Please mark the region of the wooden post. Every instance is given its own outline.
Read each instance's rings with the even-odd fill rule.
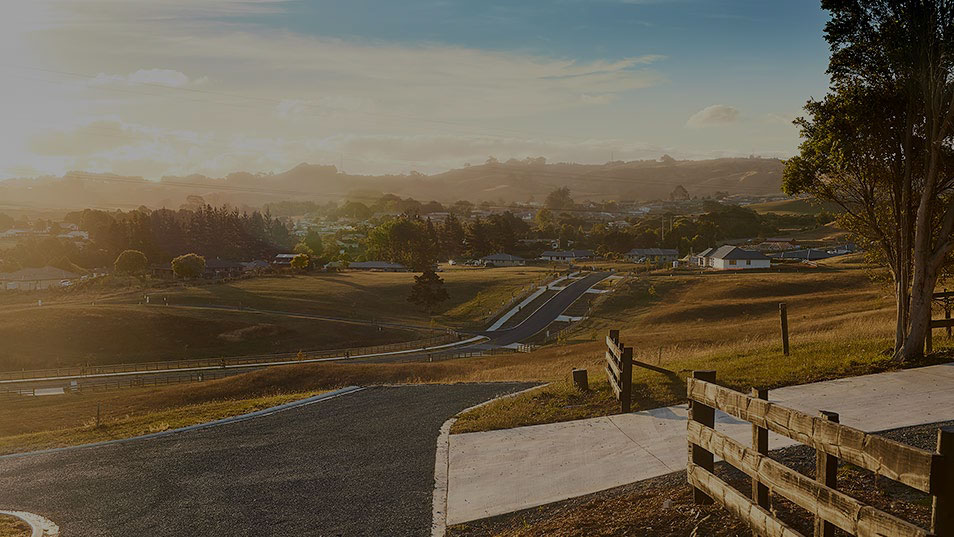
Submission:
[[[837,488],[837,480],[838,458],[816,449],[816,481],[817,481],[833,489]],[[814,537],[834,537],[835,533],[835,526],[819,517],[816,516],[814,526]],[[819,416],[835,423],[839,423],[839,414],[832,412],[820,411]]]
[[[930,319],[928,329],[925,340],[925,354],[932,354],[933,350],[933,329],[932,322]]]
[[[789,341],[788,319],[787,314],[787,307],[786,303],[779,303],[782,342],[784,355],[788,356],[790,352]]]
[[[620,331],[618,330],[610,330],[609,332],[609,336],[614,342],[618,344],[619,342],[619,335]]]
[[[624,347],[621,358],[621,372],[620,385],[621,413],[627,413],[631,411],[632,377],[632,369],[633,351],[632,347]]]
[[[766,510],[770,510],[769,495],[769,491],[768,487],[760,483],[756,477],[752,477],[752,498],[755,503]],[[759,427],[753,424],[752,427],[752,437],[753,447],[759,454],[768,455],[768,429]],[[768,390],[752,388],[751,393],[752,397],[764,400],[768,400]]]
[[[589,390],[588,385],[588,378],[586,369],[573,369],[572,372],[573,383],[578,390],[585,392]]]
[[[948,289],[944,289],[945,295],[944,302],[945,316],[945,320],[950,321],[951,317],[951,307],[950,298],[946,294]],[[948,324],[946,331],[948,338],[952,337],[952,327]]]
[[[941,457],[936,469],[932,469],[932,482],[937,483],[938,490],[934,493],[931,528],[933,534],[938,537],[954,537],[954,427],[946,427],[938,430],[937,447],[937,452]]]
[[[102,425],[101,418],[101,404],[99,401],[97,404],[96,424],[96,428],[98,428]]]
[[[715,426],[715,408],[690,399],[689,408],[689,419],[711,428]],[[690,443],[690,459],[692,463],[710,472],[714,471],[714,454],[697,445]],[[709,382],[715,382],[716,372],[712,370],[692,371],[692,378]],[[693,488],[693,496],[695,504],[706,505],[710,504],[714,501],[700,489]]]

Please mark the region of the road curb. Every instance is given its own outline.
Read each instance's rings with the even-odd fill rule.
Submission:
[[[0,515],[6,515],[20,519],[25,523],[31,527],[31,537],[59,537],[59,527],[51,521],[39,515],[27,512],[19,511],[0,511]]]
[[[515,397],[522,394],[548,386],[549,383],[539,385],[512,393],[499,396],[462,410],[444,422],[441,426],[436,445],[435,470],[435,487],[433,493],[432,522],[431,537],[444,537],[446,533],[447,521],[447,504],[449,480],[449,446],[450,430],[461,414],[484,406],[499,400]]]
[[[118,439],[73,446],[69,446],[19,453],[0,455],[0,460],[12,459],[36,455],[46,454],[118,444],[144,440],[149,440],[181,433],[193,431],[240,422],[270,415],[280,412],[306,406],[329,399],[357,392],[366,388],[354,385],[314,396],[241,415],[170,430],[127,438]]]

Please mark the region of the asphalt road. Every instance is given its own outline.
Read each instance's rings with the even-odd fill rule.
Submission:
[[[256,419],[153,439],[0,460],[0,508],[38,513],[58,524],[64,537],[141,536],[158,537],[191,535],[232,537],[381,535],[396,536],[422,536],[430,533],[436,440],[441,423],[459,411],[477,403],[529,385],[510,383],[377,387]]]
[[[609,276],[608,272],[590,273],[582,278],[571,283],[521,323],[517,326],[509,329],[482,333],[490,338],[490,344],[494,346],[503,346],[522,341],[530,338],[546,328],[574,302],[584,294],[592,286]]]

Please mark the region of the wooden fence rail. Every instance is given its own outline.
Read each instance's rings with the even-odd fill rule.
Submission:
[[[952,319],[952,299],[954,299],[954,292],[948,292],[946,289],[941,292],[935,292],[932,299],[942,305],[944,312],[944,320],[931,320],[925,341],[925,351],[928,355],[933,352],[933,329],[946,328],[947,337],[952,337],[952,328],[954,328],[954,319]]]
[[[748,522],[757,535],[794,536],[801,535],[777,519],[768,509],[768,491],[785,498],[814,515],[815,537],[832,535],[836,526],[851,535],[863,537],[954,537],[954,429],[940,429],[937,452],[923,450],[840,424],[831,412],[815,416],[769,402],[765,390],[748,395],[716,385],[713,371],[696,371],[688,381],[687,391],[691,406],[687,434],[691,458],[688,467],[688,480],[699,504],[715,500]],[[872,507],[837,490],[836,475],[838,461],[847,462],[933,495],[932,529],[927,530]],[[818,454],[816,479],[810,478],[768,457],[767,436],[761,437],[762,430],[774,432],[815,448]],[[716,409],[753,424],[753,446],[746,446],[713,428]],[[753,500],[713,475],[713,457],[718,457],[753,478]],[[760,493],[760,485],[764,486],[765,498]]]
[[[631,407],[632,379],[632,348],[623,346],[619,340],[619,330],[611,330],[606,340],[607,350],[605,354],[606,362],[605,369],[610,386],[621,404],[621,412],[626,413],[630,411]]]

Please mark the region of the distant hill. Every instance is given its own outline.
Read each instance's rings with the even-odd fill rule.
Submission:
[[[792,199],[772,201],[749,205],[747,207],[760,213],[772,213],[792,215],[815,215],[825,212],[837,214],[844,210],[836,203],[803,198],[798,199]]]
[[[484,164],[464,167],[433,175],[416,174],[368,176],[339,173],[335,166],[303,164],[278,174],[235,172],[221,179],[195,175],[180,177],[164,177],[158,182],[137,177],[71,172],[61,177],[0,180],[0,211],[4,204],[40,208],[114,207],[127,208],[141,206],[178,208],[191,195],[200,195],[208,203],[256,206],[280,200],[301,200],[328,201],[345,199],[372,200],[385,193],[420,199],[446,202],[455,200],[521,202],[543,200],[547,193],[558,187],[568,186],[575,200],[640,200],[667,199],[677,185],[682,185],[691,196],[708,196],[720,191],[730,194],[767,195],[780,193],[782,163],[779,159],[735,158],[677,161],[666,157],[658,161],[619,161],[596,165],[565,163],[548,164],[542,158],[499,162],[491,160]]]

